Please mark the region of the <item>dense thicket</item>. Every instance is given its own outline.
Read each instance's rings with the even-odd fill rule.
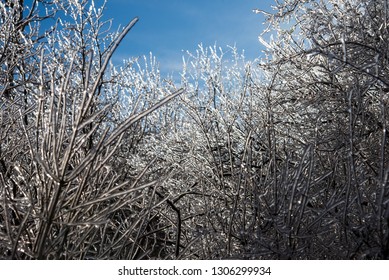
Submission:
[[[180,81],[161,77],[155,58],[131,59],[120,66],[113,66],[109,61],[117,46],[136,22],[136,17],[121,32],[107,33],[108,22],[102,22],[102,8],[96,8],[92,2],[74,0],[46,2],[37,0],[30,6],[17,0],[0,2],[0,200],[0,258],[33,259],[215,259],[223,258],[252,259],[381,259],[389,257],[389,176],[387,127],[388,123],[388,9],[386,1],[338,0],[321,1],[305,0],[276,1],[273,12],[265,12],[268,27],[259,39],[265,45],[267,57],[259,61],[246,61],[236,48],[199,47],[197,52],[186,54]]]

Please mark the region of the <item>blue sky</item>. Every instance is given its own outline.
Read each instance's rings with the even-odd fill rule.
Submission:
[[[198,44],[201,43],[205,46],[212,46],[216,43],[220,47],[225,48],[229,45],[236,45],[239,50],[245,50],[246,59],[251,59],[261,56],[262,47],[258,40],[258,35],[264,30],[264,16],[252,12],[253,8],[258,8],[269,11],[274,0],[108,0],[106,5],[105,16],[113,19],[114,27],[127,24],[133,17],[138,16],[140,20],[123,41],[114,58],[116,63],[126,58],[148,55],[151,51],[159,62],[162,74],[180,70],[182,63],[182,57],[187,50],[193,52],[197,49]]]

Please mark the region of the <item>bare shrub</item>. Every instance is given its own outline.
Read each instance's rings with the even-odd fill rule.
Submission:
[[[26,73],[19,72],[13,75],[14,88],[4,88],[13,92],[2,95],[1,166],[1,222],[1,250],[3,258],[32,259],[77,259],[132,258],[136,255],[144,228],[152,219],[153,210],[162,203],[155,193],[163,177],[146,176],[155,160],[147,159],[147,165],[138,166],[133,177],[116,167],[115,157],[123,144],[124,135],[139,124],[141,120],[182,92],[178,90],[171,94],[165,91],[157,100],[123,116],[114,110],[122,109],[117,103],[123,93],[111,91],[110,84],[125,82],[115,79],[115,73],[107,70],[111,56],[124,37],[137,21],[136,17],[121,32],[106,34],[107,23],[101,21],[102,9],[84,1],[63,1],[55,6],[55,12],[66,12],[51,33],[46,33],[45,42],[37,45],[37,52],[18,57],[18,66],[33,58],[35,67]],[[7,9],[3,7],[2,18],[9,16]],[[21,43],[28,46],[30,40]],[[135,141],[138,135],[130,135]],[[21,37],[29,35],[21,33]]]

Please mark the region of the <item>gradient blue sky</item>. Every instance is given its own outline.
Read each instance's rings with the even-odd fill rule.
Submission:
[[[187,50],[193,52],[197,49],[198,44],[201,43],[205,46],[212,46],[216,44],[224,49],[228,45],[236,45],[239,50],[245,50],[246,58],[250,60],[261,56],[262,47],[258,40],[258,35],[264,30],[264,16],[251,12],[255,8],[270,11],[274,0],[108,0],[106,5],[105,14],[106,18],[112,18],[114,27],[127,24],[133,17],[137,16],[141,19],[130,32],[120,46],[114,58],[116,63],[126,58],[147,55],[152,52],[160,63],[161,73],[168,73],[180,71],[182,64],[182,57]]]

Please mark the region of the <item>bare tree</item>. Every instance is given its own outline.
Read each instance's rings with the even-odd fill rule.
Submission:
[[[26,60],[35,59],[35,69],[30,69],[24,74],[32,77],[17,86],[26,94],[27,106],[21,108],[16,98],[2,97],[2,104],[9,109],[2,119],[2,147],[1,197],[2,205],[1,214],[2,230],[0,247],[3,258],[31,259],[135,258],[139,245],[140,235],[151,218],[153,208],[162,203],[155,193],[164,178],[142,178],[153,162],[152,158],[134,177],[130,177],[115,167],[114,157],[123,143],[124,135],[141,120],[183,92],[178,90],[171,94],[167,92],[159,100],[112,122],[112,109],[120,109],[115,103],[119,98],[119,93],[110,91],[110,84],[123,82],[115,79],[114,74],[107,71],[112,55],[122,40],[139,19],[134,18],[121,32],[106,34],[107,23],[101,21],[103,8],[96,8],[93,2],[70,0],[57,3],[54,9],[66,12],[52,32],[47,34],[38,51],[26,57],[15,51],[11,54],[19,61],[15,65],[27,64]],[[19,45],[26,46],[30,43],[28,38]],[[9,16],[5,6],[3,17]],[[10,68],[3,68],[7,75]]]
[[[286,1],[276,6],[276,11],[268,16],[268,23],[278,36],[272,41],[261,39],[268,47],[269,60],[263,66],[270,74],[269,89],[279,97],[276,106],[285,112],[280,121],[279,129],[291,131],[288,151],[302,144],[310,149],[309,158],[311,162],[307,175],[310,179],[301,200],[302,206],[294,206],[299,224],[305,216],[317,217],[317,222],[327,220],[323,229],[316,228],[324,234],[315,242],[317,253],[312,252],[311,257],[372,258],[388,258],[388,226],[385,212],[388,207],[386,199],[388,194],[387,137],[386,127],[388,123],[386,90],[387,86],[387,36],[385,27],[388,10],[386,1],[313,1]],[[317,226],[312,222],[298,225],[299,231],[294,227],[293,234],[294,252],[292,257],[297,257],[298,247],[306,247],[303,236],[311,233]],[[281,28],[287,21],[290,27],[285,29]],[[324,232],[331,240],[325,241]],[[308,203],[314,209],[308,209]]]
[[[0,99],[0,258],[31,259],[207,259],[234,258],[257,259],[377,259],[388,258],[389,250],[388,212],[388,85],[388,37],[386,28],[388,8],[386,1],[339,0],[319,1],[292,0],[276,1],[274,11],[264,12],[268,26],[260,38],[266,49],[266,58],[248,62],[236,48],[200,47],[185,56],[180,82],[161,76],[157,61],[153,56],[128,60],[118,67],[110,62],[115,49],[139,19],[134,19],[119,32],[109,32],[109,23],[102,20],[103,7],[96,7],[92,1],[67,0],[48,3],[35,0],[30,8],[22,1],[2,1],[0,5],[0,63],[1,94]],[[56,19],[50,28],[41,31],[39,23],[48,18]],[[42,5],[47,8],[48,13],[42,13]]]

